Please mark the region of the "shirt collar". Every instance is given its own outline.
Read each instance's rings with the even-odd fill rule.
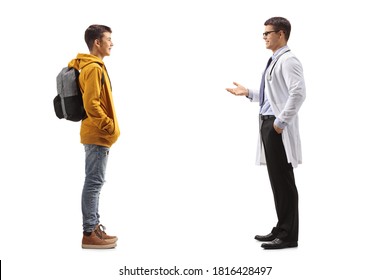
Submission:
[[[289,49],[290,48],[286,45],[280,48],[272,55],[272,59],[273,59],[279,55],[279,54],[285,50]]]

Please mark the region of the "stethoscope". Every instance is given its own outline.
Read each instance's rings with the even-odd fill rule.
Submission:
[[[290,51],[291,50],[288,50],[279,56],[278,57],[275,61],[275,62],[272,63],[272,65],[271,69],[267,75],[267,80],[270,81],[271,81],[271,76],[275,66],[280,57],[286,53]]]

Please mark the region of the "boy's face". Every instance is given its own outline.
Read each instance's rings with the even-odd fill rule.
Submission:
[[[96,40],[95,42],[97,49],[97,50],[99,57],[104,58],[102,57],[108,56],[110,55],[111,49],[113,46],[113,44],[111,40],[111,33],[107,32],[105,32],[104,31],[103,36],[100,40]]]

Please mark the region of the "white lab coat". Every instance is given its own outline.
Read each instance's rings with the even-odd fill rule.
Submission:
[[[274,59],[266,71],[265,82],[265,91],[272,110],[278,119],[288,124],[282,134],[282,140],[285,148],[288,161],[294,168],[302,163],[302,152],[299,131],[298,112],[306,96],[306,92],[302,66],[300,62],[291,51],[290,52],[288,47]],[[260,134],[257,149],[256,164],[261,165],[266,164],[264,148]],[[251,90],[253,95],[252,102],[259,102],[259,90]],[[262,123],[260,119],[260,128]]]

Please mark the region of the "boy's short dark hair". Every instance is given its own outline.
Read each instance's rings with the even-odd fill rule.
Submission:
[[[290,34],[291,30],[291,26],[290,22],[286,19],[282,17],[272,17],[265,22],[264,25],[272,25],[275,29],[276,30],[282,30],[285,34],[286,41],[288,41]]]
[[[85,41],[90,51],[92,50],[94,42],[97,38],[99,40],[103,37],[103,33],[106,32],[112,33],[112,31],[110,27],[103,25],[98,25],[94,24],[96,25],[91,25],[86,29],[84,39],[85,37]]]

